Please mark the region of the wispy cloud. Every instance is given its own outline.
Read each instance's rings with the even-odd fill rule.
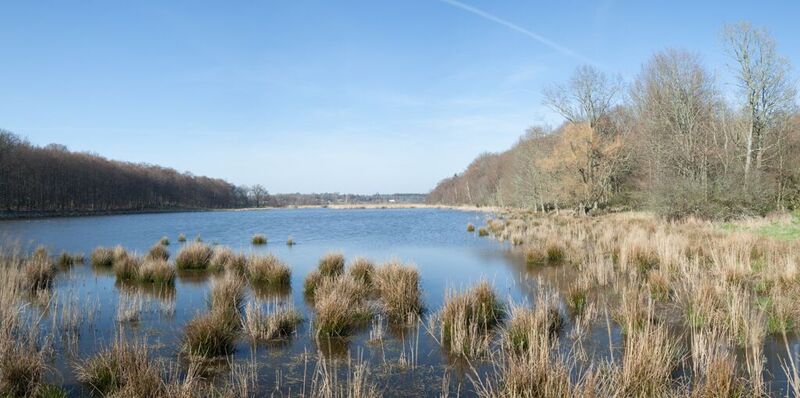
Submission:
[[[452,6],[471,13],[485,19],[503,26],[533,39],[544,45],[553,49],[564,55],[571,57],[584,63],[595,64],[592,60],[558,43],[509,21],[477,8],[456,0],[439,0]]]

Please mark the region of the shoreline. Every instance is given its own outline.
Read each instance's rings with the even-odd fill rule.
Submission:
[[[4,211],[0,212],[0,221],[13,221],[58,218],[103,216],[170,213],[209,212],[242,211],[273,210],[314,209],[349,210],[378,210],[383,209],[387,210],[404,209],[435,209],[490,213],[496,213],[504,210],[504,208],[493,206],[482,207],[474,206],[435,205],[415,203],[400,204],[395,203],[374,204],[343,204],[321,205],[302,205],[298,206],[245,208],[211,209],[168,209],[101,211],[81,211],[59,212],[33,211],[10,212]]]

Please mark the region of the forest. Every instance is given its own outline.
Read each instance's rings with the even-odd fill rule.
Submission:
[[[151,165],[110,160],[95,154],[70,151],[62,145],[52,144],[42,147],[36,146],[7,131],[0,130],[0,211],[6,215],[94,213],[188,209],[228,208],[245,206],[249,203],[247,191],[223,180],[181,173],[173,169]]]
[[[537,126],[529,128],[513,147],[503,153],[482,153],[462,172],[441,181],[429,195],[428,202],[439,204],[467,204],[481,206],[508,206],[546,211],[569,208],[584,212],[646,208],[673,219],[690,215],[705,218],[727,218],[744,215],[759,215],[800,206],[800,117],[796,101],[797,81],[793,79],[791,63],[779,53],[776,43],[766,30],[742,22],[722,28],[721,37],[734,90],[722,92],[720,80],[704,65],[700,55],[682,49],[667,49],[657,53],[645,62],[633,82],[626,82],[592,66],[580,66],[566,83],[548,86],[543,92],[543,104],[563,116],[564,122],[556,128]]]

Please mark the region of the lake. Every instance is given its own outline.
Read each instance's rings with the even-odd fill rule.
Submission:
[[[374,260],[376,264],[393,259],[416,265],[420,272],[426,316],[441,307],[446,288],[464,288],[482,279],[489,280],[503,299],[524,302],[533,295],[535,283],[525,271],[525,260],[504,243],[466,232],[466,224],[482,225],[489,215],[485,213],[434,209],[272,209],[266,210],[173,213],[0,221],[0,236],[9,244],[29,251],[40,245],[46,246],[54,256],[63,251],[85,253],[87,263],[58,274],[55,284],[55,306],[82,308],[81,321],[72,337],[55,340],[55,366],[61,378],[57,381],[78,397],[86,392],[74,378],[71,367],[76,359],[86,357],[111,344],[118,329],[137,339],[146,339],[158,357],[176,361],[184,324],[197,314],[206,311],[210,283],[207,277],[179,275],[173,291],[155,292],[140,298],[141,315],[137,321],[119,325],[116,315],[121,296],[128,298],[125,288],[116,284],[114,273],[100,271],[88,265],[88,256],[95,247],[121,245],[130,251],[142,254],[163,236],[170,238],[169,252],[174,255],[181,246],[176,237],[184,233],[189,242],[198,237],[210,244],[223,245],[244,253],[273,253],[292,267],[292,290],[288,295],[268,299],[292,303],[305,317],[295,336],[280,345],[253,346],[247,338],[239,338],[233,358],[234,363],[256,364],[260,391],[267,392],[277,389],[284,393],[301,391],[313,368],[317,347],[310,330],[313,314],[302,292],[303,278],[317,266],[318,259],[329,251],[343,252],[348,260],[360,255]],[[471,391],[469,367],[447,358],[423,324],[415,328],[388,330],[388,336],[380,345],[369,341],[370,326],[360,330],[336,349],[326,348],[323,356],[343,359],[360,357],[369,364],[372,379],[384,395],[431,395],[440,393],[444,374],[451,380],[447,389],[464,393]],[[268,245],[252,246],[249,239],[255,234],[266,234]],[[292,236],[297,245],[285,245],[288,236]],[[50,310],[58,318],[59,310]],[[310,364],[305,354],[312,354]]]

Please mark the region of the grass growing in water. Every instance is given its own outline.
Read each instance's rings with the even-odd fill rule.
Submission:
[[[502,321],[506,312],[505,307],[499,299],[487,281],[482,281],[470,289],[462,292],[447,291],[443,307],[438,314],[439,340],[446,350],[450,353],[467,357],[474,357],[486,351],[489,343],[488,332]]]
[[[360,257],[356,257],[350,264],[347,269],[348,274],[355,279],[366,286],[372,286],[375,271],[375,267],[372,261],[366,258]]]
[[[251,284],[263,286],[276,287],[289,287],[291,283],[291,270],[285,263],[272,254],[264,256],[259,256],[253,255],[248,258],[246,264],[246,275]]]
[[[341,275],[344,271],[345,261],[344,255],[340,253],[331,252],[333,253],[327,253],[319,260],[318,267],[319,272],[324,276],[328,276],[333,277]]]
[[[382,302],[386,316],[389,321],[398,323],[413,319],[422,312],[420,280],[419,271],[414,267],[393,261],[376,268],[374,282],[375,288]]]
[[[473,232],[475,231],[475,227],[472,223],[468,223],[466,229],[469,232]]]
[[[165,260],[165,261],[169,259],[169,252],[165,249],[164,245],[157,243],[150,248],[146,257],[146,259],[155,260]]]
[[[145,342],[130,343],[118,337],[112,346],[101,351],[92,357],[80,361],[75,368],[78,380],[87,386],[94,392],[103,396],[159,397],[164,395],[164,386],[161,376],[160,370],[149,357],[147,346]]]
[[[251,239],[251,243],[254,245],[263,245],[267,243],[267,239],[266,235],[260,234],[254,234]]]
[[[277,303],[273,305],[266,311],[259,305],[253,302],[249,302],[245,308],[245,314],[243,322],[243,328],[246,334],[253,340],[266,341],[272,341],[286,338],[296,331],[297,326],[302,320],[302,316],[296,309],[289,307],[279,307]]]
[[[366,287],[351,277],[343,275],[335,278],[324,278],[316,289],[314,300],[314,307],[316,315],[314,322],[315,333],[317,338],[338,337],[348,336],[357,326],[369,320],[373,314],[366,304],[365,300],[369,292]]]
[[[97,247],[92,251],[91,256],[91,262],[93,266],[100,267],[112,267],[114,260],[114,254],[112,249],[104,247]]]
[[[206,270],[209,266],[213,255],[213,251],[210,246],[200,242],[194,242],[183,247],[178,253],[175,258],[175,263],[178,270],[196,270],[201,271]]]

